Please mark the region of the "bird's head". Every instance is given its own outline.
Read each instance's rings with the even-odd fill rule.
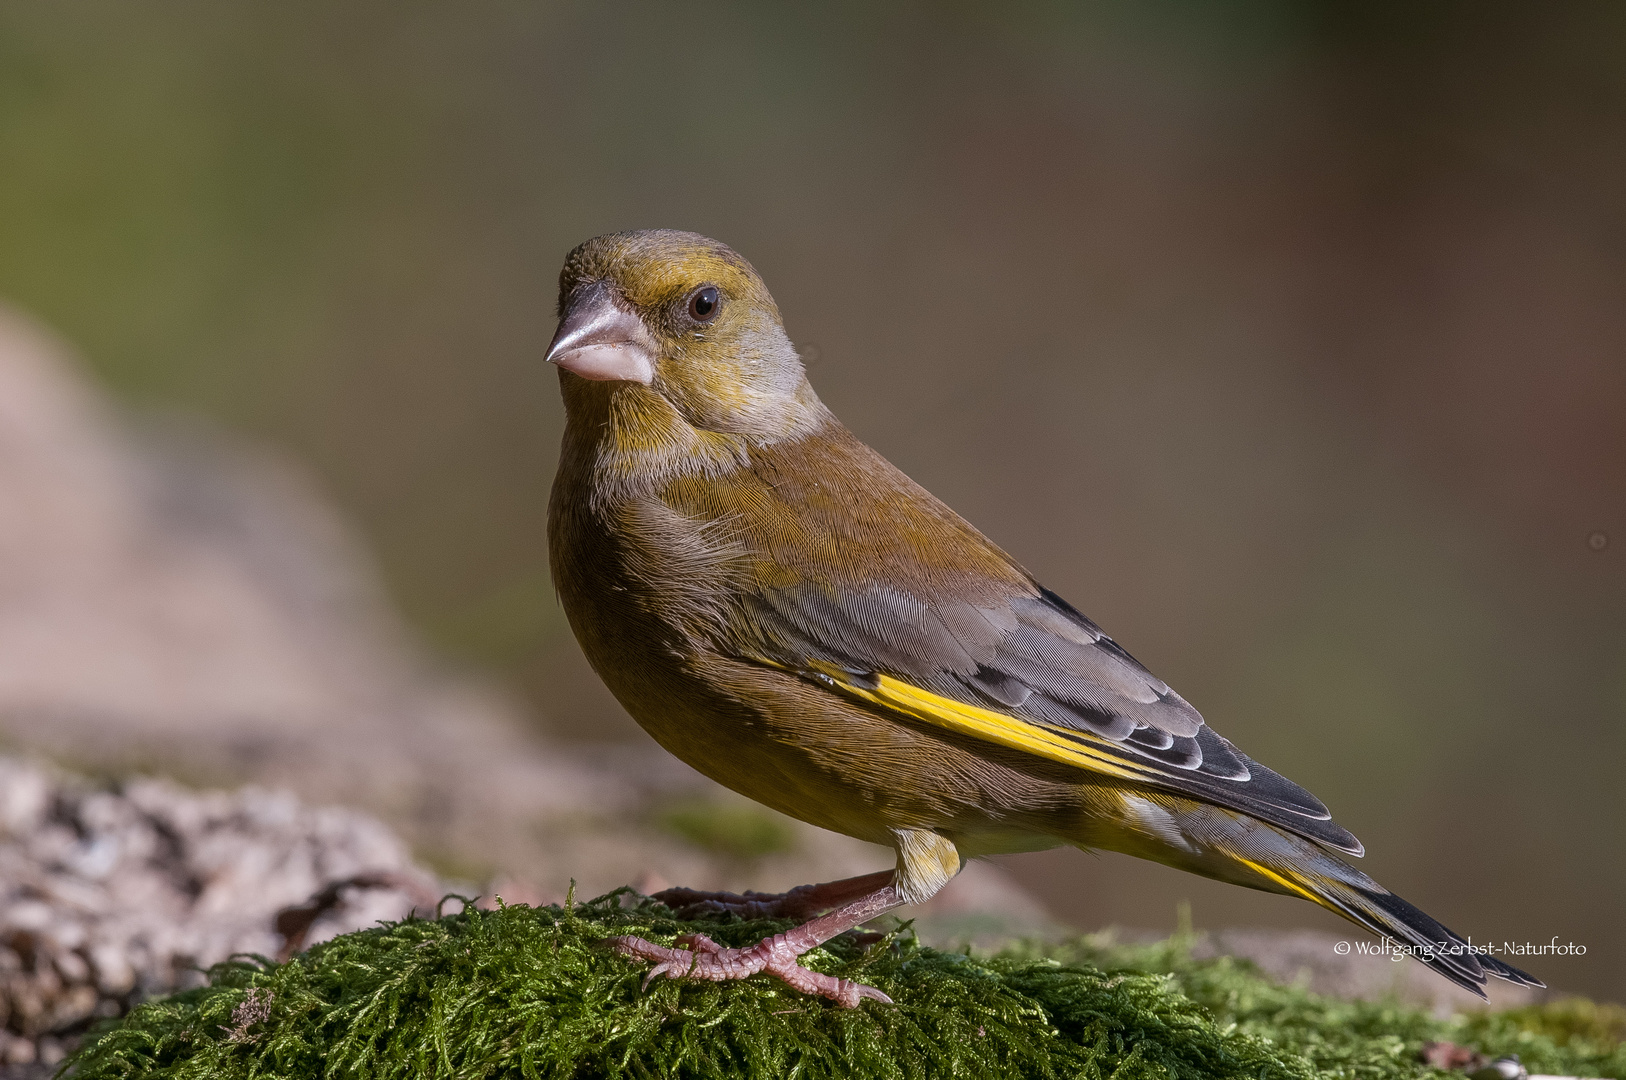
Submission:
[[[724,244],[693,233],[665,229],[606,234],[583,243],[567,256],[560,278],[559,326],[545,359],[561,368],[567,401],[621,393],[654,406],[654,394],[688,424],[700,430],[771,438],[791,433],[822,410],[806,382],[802,365],[784,330],[776,304],[752,266]],[[593,389],[581,381],[604,384]]]

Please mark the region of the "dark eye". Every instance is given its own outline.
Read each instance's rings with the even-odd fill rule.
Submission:
[[[696,290],[689,298],[686,311],[693,321],[704,324],[714,320],[720,308],[721,297],[718,288],[707,285]]]

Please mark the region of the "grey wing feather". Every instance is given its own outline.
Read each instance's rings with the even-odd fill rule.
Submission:
[[[1171,768],[1199,772],[1222,780],[1247,781],[1252,773],[1245,759],[1220,737],[1198,738],[1207,729],[1199,712],[1135,660],[1096,625],[1052,593],[1041,589],[1036,596],[1012,598],[1009,606],[1017,625],[998,642],[993,654],[967,675],[955,674],[962,684],[988,701],[1049,725],[1093,732],[1137,754]]]
[[[1115,754],[1152,767],[1166,786],[1229,805],[1345,851],[1360,854],[1361,844],[1331,820],[1326,807],[1307,790],[1253,761],[1206,725],[1195,709],[1059,596],[1039,587],[995,607],[934,603],[881,584],[838,596],[816,585],[764,590],[753,597],[752,620],[766,657],[793,666],[816,660],[859,676],[882,672],[967,703],[995,708],[1054,729],[1098,735]]]

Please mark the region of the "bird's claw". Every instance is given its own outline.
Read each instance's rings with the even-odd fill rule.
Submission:
[[[664,947],[635,936],[620,936],[608,939],[603,943],[615,951],[631,958],[655,962],[655,966],[647,972],[640,989],[647,990],[652,981],[663,974],[677,979],[689,975],[702,951],[697,949]],[[716,945],[702,935],[687,935],[677,940],[679,944],[688,944],[684,938],[702,938],[709,944]]]
[[[661,975],[666,975],[673,978],[681,978],[687,975],[692,970],[695,954],[687,952],[681,952],[682,959],[676,958],[659,963],[647,973],[641,984],[640,991],[647,991],[654,979]]]
[[[772,975],[798,991],[827,998],[846,1008],[854,1008],[865,998],[891,1005],[892,999],[876,988],[813,971],[797,963],[797,954],[771,937],[749,948],[727,950],[703,934],[686,934],[676,939],[676,947],[664,947],[637,937],[613,937],[605,943],[616,951],[630,958],[656,962],[641,984],[645,990],[659,976],[726,981],[745,978],[762,971]]]
[[[674,944],[679,947],[688,949],[692,952],[714,954],[722,951],[723,947],[718,944],[707,936],[699,933],[691,933],[678,936]]]
[[[868,998],[886,1004],[893,1004],[892,999],[881,991],[866,985],[816,972],[801,966],[792,959],[785,962],[771,962],[762,969],[804,993],[825,997],[845,1008],[855,1008],[861,1000]]]

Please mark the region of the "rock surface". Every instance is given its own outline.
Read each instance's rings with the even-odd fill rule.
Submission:
[[[432,906],[441,886],[431,874],[413,863],[405,844],[377,819],[345,808],[307,808],[291,795],[252,788],[231,792],[192,792],[164,780],[137,778],[115,785],[95,784],[43,765],[0,757],[0,1064],[54,1066],[69,1041],[97,1018],[120,1015],[137,999],[202,983],[201,969],[239,953],[277,956],[285,941],[274,929],[278,912],[301,905],[328,884],[364,878],[373,886],[349,888],[316,917],[304,936],[307,944]]]

